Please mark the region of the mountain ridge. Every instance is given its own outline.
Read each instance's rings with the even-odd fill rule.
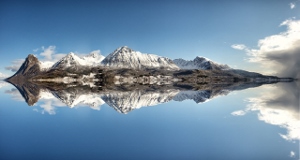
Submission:
[[[220,70],[231,69],[228,65],[224,64],[219,64],[210,60],[210,59],[204,57],[198,56],[192,60],[186,60],[181,58],[177,59],[174,59],[173,61],[179,68],[184,69],[195,69],[212,70]]]
[[[101,63],[104,66],[114,68],[119,68],[140,69],[158,69],[175,70],[179,70],[179,67],[175,65],[173,61],[167,57],[163,57],[152,54],[148,54],[142,53],[138,51],[135,51],[131,49],[126,46],[124,46],[117,49],[106,57]]]

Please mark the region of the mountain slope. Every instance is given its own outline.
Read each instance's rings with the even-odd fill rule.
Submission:
[[[101,62],[104,58],[105,57],[95,52],[93,52],[90,54],[86,56],[80,57],[71,52],[72,53],[70,53],[57,62],[50,68],[53,69],[66,69],[71,68],[75,70],[79,69],[81,67],[86,67],[97,66],[101,65]]]
[[[41,71],[40,63],[39,61],[34,55],[30,54],[28,56],[23,63],[17,72],[12,76],[7,79],[7,80],[12,81],[20,81],[20,82],[28,79],[34,76],[39,74]]]
[[[102,62],[103,65],[109,67],[116,68],[120,68],[141,69],[158,69],[175,70],[179,70],[179,67],[174,64],[173,61],[168,58],[155,55],[151,54],[144,54],[138,51],[135,51],[131,49],[126,46],[119,48],[112,53],[107,56]]]
[[[194,69],[211,70],[222,70],[229,69],[231,68],[227,65],[219,64],[210,60],[206,58],[197,56],[194,60],[190,60],[178,59],[173,60],[174,63],[181,69]]]

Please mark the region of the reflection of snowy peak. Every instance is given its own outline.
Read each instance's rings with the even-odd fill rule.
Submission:
[[[158,91],[151,91],[139,90],[124,92],[110,92],[106,94],[103,95],[102,98],[108,105],[112,107],[119,112],[123,113],[127,113],[135,109],[138,109],[142,107],[152,106],[167,102],[171,100],[179,91],[174,89],[168,89],[170,90]]]
[[[72,91],[58,91],[52,92],[53,94],[54,95],[64,103],[72,108],[75,106],[82,105],[86,105],[96,110],[100,110],[100,108],[99,107],[105,103],[101,98],[102,97],[98,94],[86,93],[76,89]]]
[[[96,52],[92,52],[92,53],[86,56],[80,57],[71,52],[56,63],[52,66],[52,68],[57,69],[64,69],[72,67],[73,69],[77,69],[78,67],[85,66],[97,66],[101,64],[101,62],[104,58],[105,57],[101,55]]]
[[[212,69],[217,70],[229,69],[231,68],[227,65],[224,65],[216,63],[206,58],[197,56],[194,60],[190,60],[178,59],[173,60],[174,63],[182,69],[195,69],[212,70]]]
[[[198,91],[181,91],[172,99],[175,101],[182,101],[190,99],[194,100],[197,103],[202,103],[210,99],[211,97],[211,91],[205,90],[201,91],[202,90]]]
[[[230,90],[224,89],[214,89],[210,90],[199,90],[195,91],[193,90],[185,91],[181,91],[175,96],[174,96],[173,100],[176,101],[193,100],[197,103],[203,103],[209,101],[209,100],[214,98],[218,96],[222,96],[226,95],[230,93]]]
[[[156,69],[162,68],[170,70],[178,70],[179,68],[173,62],[173,61],[168,58],[155,55],[151,54],[145,54],[138,52],[140,51],[135,51],[125,46],[119,48],[112,53],[107,56],[101,63],[105,66],[117,68],[130,68],[135,69],[154,68],[158,68]]]

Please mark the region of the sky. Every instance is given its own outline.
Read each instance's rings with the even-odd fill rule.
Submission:
[[[0,53],[1,57],[0,72],[7,75],[14,74],[9,69],[13,66],[19,65],[26,56],[31,53],[37,55],[39,59],[45,58],[45,50],[56,56],[55,60],[65,54],[72,52],[82,54],[100,50],[101,54],[106,56],[120,46],[126,46],[144,53],[150,53],[171,58],[171,59],[180,58],[191,60],[198,56],[203,56],[222,64],[227,64],[231,67],[270,74],[277,72],[284,73],[278,75],[298,77],[295,69],[299,65],[300,43],[299,33],[300,23],[300,1],[272,0],[236,1],[238,0],[214,1],[188,0],[184,1],[174,0],[170,1],[166,0],[140,1],[131,0],[127,1],[114,0],[110,1],[73,1],[65,0],[39,1],[29,0],[25,1],[9,0],[1,0],[0,5]],[[292,70],[287,75],[287,70]]]

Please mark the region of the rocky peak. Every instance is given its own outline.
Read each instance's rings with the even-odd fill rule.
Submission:
[[[15,80],[20,81],[29,79],[40,73],[40,63],[39,61],[34,55],[30,54],[28,56],[23,63],[19,69],[13,76],[8,78],[7,80],[13,81],[11,80],[17,81]]]
[[[134,51],[127,46],[124,46],[119,48],[116,50],[116,53],[128,53],[129,51],[129,53]]]

